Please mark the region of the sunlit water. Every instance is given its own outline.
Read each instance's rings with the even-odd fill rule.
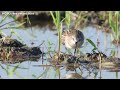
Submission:
[[[14,66],[18,65],[19,63],[15,64],[7,64],[9,65],[3,64],[1,62],[0,67],[0,74],[1,78],[7,79],[8,78],[16,78],[14,79],[23,78],[38,78],[53,79],[64,78],[66,74],[76,72],[74,71],[65,71],[67,70],[63,67],[59,69],[57,69],[54,67],[46,67],[38,66],[36,65],[40,65],[51,64],[46,60],[43,61],[41,58],[39,60],[35,62],[33,61],[26,61],[21,63],[20,62],[19,68],[16,69],[14,73],[9,73],[12,69],[13,71]],[[54,35],[58,32],[50,30],[50,28],[46,26],[42,28],[38,27],[40,26],[35,26],[31,28],[29,28],[13,29],[13,31],[17,33],[21,38],[23,42],[24,43],[28,45],[30,47],[34,46],[38,46],[44,41],[45,41],[43,45],[41,46],[41,50],[44,50],[42,51],[47,52],[48,41],[49,41],[54,44],[51,45],[52,48],[50,49],[54,50],[54,48],[57,52],[57,35]],[[110,34],[103,33],[101,30],[96,30],[96,28],[91,27],[87,27],[81,30],[84,34],[85,38],[89,38],[90,39],[97,45],[99,50],[103,52],[108,56],[110,56],[111,52],[111,50],[116,50],[120,51],[120,46],[118,49],[111,43],[111,39]],[[100,73],[98,70],[96,77],[94,77],[94,75],[92,72],[87,78],[97,78],[95,79],[102,77],[102,79],[112,79],[116,78],[117,73],[118,74],[118,78],[120,78],[120,73],[118,72],[119,73],[114,72],[110,72],[106,70],[102,70]],[[91,52],[91,51],[93,48],[93,46],[91,45],[85,40],[83,47],[81,48],[81,52],[84,53]],[[6,35],[10,35],[11,31],[10,29],[4,29],[3,31]],[[84,77],[86,77],[88,73],[86,70],[85,70],[82,75]],[[5,23],[12,20],[11,18],[7,18],[4,23]],[[13,33],[12,38],[15,38],[19,40],[17,36],[16,38],[16,34],[15,36]],[[63,45],[62,47],[62,51],[64,52],[66,51]],[[80,75],[81,73],[79,69],[76,70]],[[100,42],[98,46],[97,44],[97,40]],[[118,52],[118,56],[120,57],[120,52]],[[8,73],[5,71],[8,67]],[[34,42],[34,44],[33,45],[30,43]],[[8,25],[7,25],[3,27],[10,26]],[[1,21],[1,16],[0,19]]]

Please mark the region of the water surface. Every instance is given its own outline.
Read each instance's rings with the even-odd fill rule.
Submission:
[[[75,73],[75,71],[66,71],[66,68],[64,67],[59,68],[51,67],[46,67],[38,66],[36,65],[40,65],[51,64],[46,60],[42,60],[41,58],[37,61],[26,61],[21,63],[15,72],[16,73],[11,74],[11,75],[6,72],[3,68],[8,69],[9,73],[14,67],[15,66],[19,64],[19,63],[13,64],[4,64],[0,63],[0,74],[1,78],[7,79],[8,78],[13,78],[17,79],[26,78],[38,78],[53,79],[64,78],[66,74],[73,73]],[[54,50],[55,48],[56,52],[58,48],[57,41],[57,34],[56,36],[57,30],[51,30],[51,29],[50,25],[46,25],[42,27],[41,28],[39,24],[31,28],[31,27],[16,29],[11,29],[20,37],[21,37],[23,43],[27,44],[29,47],[38,46],[44,41],[45,41],[43,45],[39,48],[45,52],[47,52],[48,45],[48,41],[50,41],[52,43],[51,48],[51,50]],[[88,26],[80,30],[84,33],[85,37],[90,39],[97,45],[99,50],[103,52],[108,56],[112,55],[111,54],[111,51],[118,51],[118,55],[120,58],[120,47],[117,48],[116,46],[111,43],[111,35],[105,33],[101,31],[103,30],[96,30],[96,28]],[[97,71],[95,71],[89,75],[88,76],[88,71],[87,71],[83,69],[84,72],[83,72],[82,76],[85,77],[87,76],[87,78],[100,78],[100,77],[104,79],[112,79],[117,78],[116,76],[117,74],[119,79],[120,77],[120,73],[118,72],[110,72],[107,70]],[[91,46],[85,39],[85,41],[82,48],[80,49],[82,53],[90,53],[93,48],[92,44]],[[1,30],[7,35],[9,35],[11,34],[11,30],[9,29],[3,29],[5,30]],[[12,18],[7,18],[3,23],[3,24],[7,22],[12,21]],[[13,33],[12,38],[19,39],[16,35],[15,35]],[[62,52],[66,52],[65,48],[66,47],[62,46]],[[77,73],[81,74],[81,70],[77,69]],[[13,23],[12,24],[4,26],[4,27],[17,24]],[[98,40],[101,43],[97,44]],[[0,19],[1,21],[1,17],[0,15]],[[95,74],[94,74],[96,72],[96,77]],[[30,43],[35,43],[33,44]],[[48,55],[47,57],[49,57]]]

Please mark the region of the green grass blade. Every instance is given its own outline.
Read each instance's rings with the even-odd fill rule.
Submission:
[[[57,22],[57,27],[59,31],[60,27],[59,24],[60,26],[60,11],[55,12],[57,13],[57,18],[56,16],[57,20],[56,18]]]
[[[71,11],[66,11],[65,14],[65,22],[67,25],[68,29],[69,29],[71,21],[71,13],[70,15]]]
[[[44,74],[46,76],[47,73],[50,68],[51,67],[47,67],[43,73],[37,78],[40,79],[41,79]]]
[[[13,73],[16,72],[14,71],[18,69],[16,68],[18,68],[20,64],[17,64],[14,68],[10,70],[9,75],[11,79],[13,77]]]
[[[11,13],[6,13],[5,15],[0,22],[0,25],[10,14]]]
[[[93,51],[97,50],[97,46],[94,44],[92,40],[88,39],[85,39],[95,48],[91,51]]]
[[[7,69],[5,68],[0,64],[1,68],[8,74],[9,73]]]
[[[119,20],[118,21],[119,14],[118,10],[116,13],[115,11],[116,21],[116,30],[115,28],[116,37],[117,41],[119,39],[119,35],[118,28],[119,28],[118,24]]]
[[[95,48],[97,48],[96,45],[92,42],[93,41],[87,38],[86,40]]]
[[[111,27],[113,32],[115,31],[115,28],[114,23],[112,19],[112,12],[110,10],[109,15],[109,23]]]
[[[54,24],[56,25],[56,19],[54,15],[53,16],[53,11],[50,11],[50,13],[53,19]]]
[[[24,40],[17,34],[19,33],[17,33],[12,30],[11,29],[11,33],[15,35],[20,41],[22,41],[23,44],[24,42]]]
[[[83,13],[79,12],[79,14],[75,23],[75,27],[76,29],[79,25],[82,19],[81,14]]]

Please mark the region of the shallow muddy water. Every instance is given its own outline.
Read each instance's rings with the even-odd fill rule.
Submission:
[[[0,77],[4,79],[10,78],[21,79],[25,78],[29,79],[33,78],[34,79],[38,78],[47,79],[54,79],[65,78],[65,76],[71,73],[75,73],[77,72],[79,74],[86,78],[91,79],[95,78],[96,79],[100,78],[105,79],[111,79],[120,78],[120,72],[111,72],[108,70],[96,70],[92,72],[89,75],[87,70],[83,68],[82,72],[78,69],[76,69],[76,72],[74,71],[68,71],[66,70],[66,66],[62,67],[61,67],[43,66],[41,65],[51,64],[47,61],[49,60],[43,60],[50,57],[48,56],[47,56],[43,59],[41,58],[37,60],[39,61],[25,61],[21,63],[11,64],[4,64],[0,63]],[[22,40],[22,42],[26,44],[30,47],[34,46],[38,46],[44,41],[45,41],[44,44],[39,48],[45,52],[47,52],[48,42],[49,40],[51,44],[52,42],[51,49],[52,50],[56,49],[55,50],[57,51],[58,47],[57,46],[57,34],[56,36],[57,30],[51,30],[51,28],[47,25],[43,27],[40,27],[39,24],[31,28],[30,27],[26,28],[14,29],[12,30],[17,33],[17,34]],[[96,30],[96,28],[92,27],[88,26],[90,27],[85,27],[85,28],[81,30],[86,38],[88,38],[92,40],[98,47],[99,51],[101,51],[105,53],[108,57],[110,56],[112,51],[114,51],[118,52],[118,57],[120,57],[120,45],[118,48],[114,45],[111,43],[111,39],[110,34],[105,34],[107,33],[102,32],[102,30]],[[93,48],[92,44],[91,46],[85,39],[85,41],[82,48],[80,49],[82,53],[90,53]],[[10,35],[11,31],[10,29],[6,29],[2,30],[6,35]],[[12,69],[13,71],[14,66],[18,65],[19,64],[19,66],[15,71],[14,73],[10,73],[11,71]],[[62,52],[66,52],[65,48],[62,44]],[[7,18],[4,23],[12,20],[11,18]],[[12,38],[15,38],[19,40],[15,35],[12,35]],[[96,43],[99,41],[99,44]],[[1,17],[0,15],[0,19],[1,21]],[[5,27],[9,25],[4,26]],[[13,25],[15,24],[10,24]],[[35,44],[30,44],[33,43]]]

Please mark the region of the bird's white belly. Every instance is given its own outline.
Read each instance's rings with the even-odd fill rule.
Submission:
[[[76,46],[75,42],[73,41],[66,41],[65,44],[66,48],[75,48]]]

